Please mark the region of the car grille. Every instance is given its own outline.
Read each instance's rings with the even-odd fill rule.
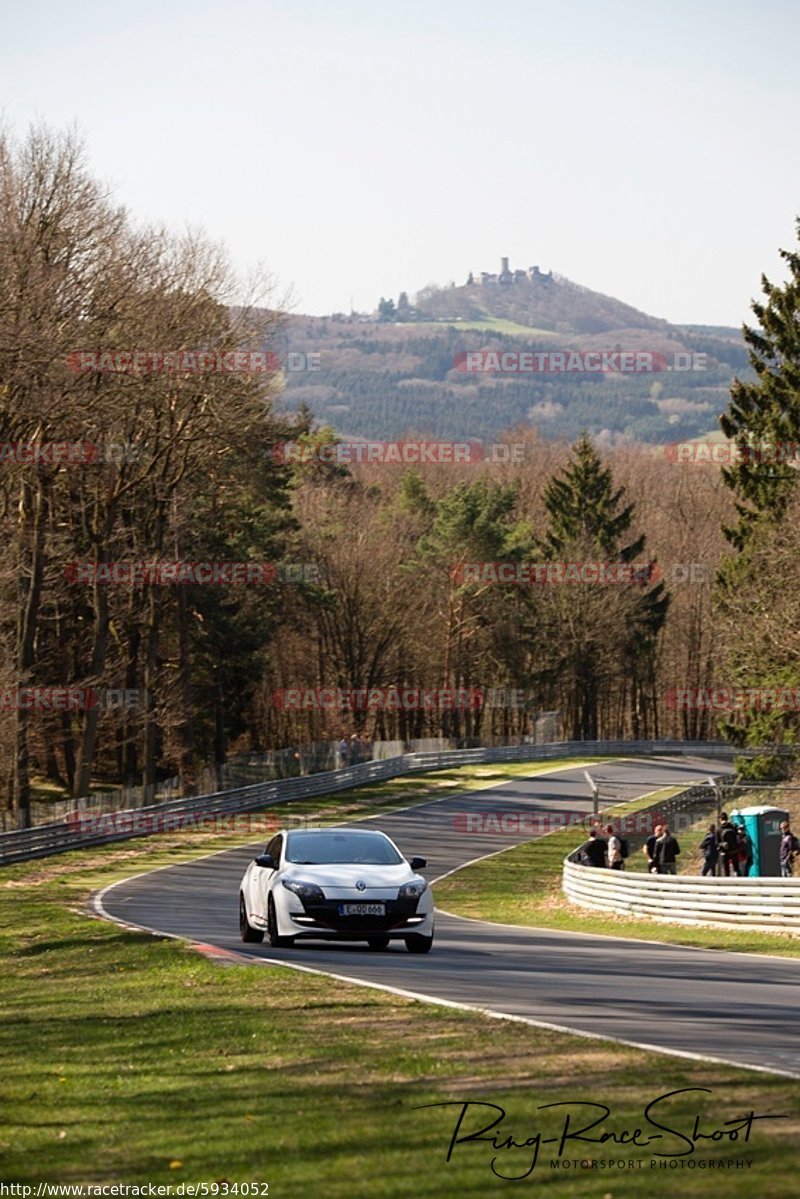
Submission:
[[[386,931],[406,922],[408,918],[416,914],[418,902],[417,898],[398,900],[382,899],[375,901],[385,903],[386,916],[344,916],[339,914],[339,905],[346,902],[370,902],[366,900],[354,899],[344,899],[327,900],[322,903],[312,903],[304,902],[305,913],[321,925],[342,932],[354,930],[373,931]]]

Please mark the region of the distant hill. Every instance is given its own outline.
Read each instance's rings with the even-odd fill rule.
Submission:
[[[605,443],[636,442],[666,443],[715,431],[734,375],[748,376],[747,353],[739,330],[726,327],[675,325],[538,268],[503,272],[477,277],[461,286],[427,287],[410,301],[404,296],[381,302],[377,313],[288,318],[276,348],[281,356],[318,354],[319,370],[290,370],[282,405],[291,409],[307,403],[321,423],[330,424],[343,436],[393,439],[410,432],[444,438],[494,438],[505,429],[533,424],[545,439],[573,439],[584,429]],[[471,350],[555,352],[648,351],[688,366],[692,354],[706,355],[702,369],[641,374],[607,373],[470,373],[457,369],[458,355]]]
[[[532,267],[527,271],[509,272],[508,282],[500,282],[504,274],[485,276],[485,281],[448,288],[427,288],[416,296],[415,306],[421,314],[433,319],[461,317],[470,321],[486,316],[505,319],[523,326],[567,334],[593,334],[625,329],[638,329],[653,332],[669,332],[669,322],[649,316],[622,302],[574,283],[558,275]]]

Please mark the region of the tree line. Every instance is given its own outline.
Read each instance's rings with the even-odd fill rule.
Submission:
[[[670,704],[671,689],[796,677],[796,474],[789,466],[773,473],[677,464],[655,446],[601,452],[585,434],[571,445],[543,441],[528,424],[503,435],[515,451],[500,461],[474,464],[356,465],[336,461],[336,436],[307,410],[281,411],[284,380],[278,370],[76,369],[79,352],[147,353],[262,351],[284,335],[281,307],[264,280],[246,303],[222,253],[200,236],[138,227],[91,176],[76,139],[36,128],[24,140],[0,139],[0,783],[5,804],[26,825],[36,788],[50,784],[76,797],[102,782],[138,783],[151,792],[159,778],[179,774],[185,793],[195,790],[200,769],[241,748],[257,750],[360,733],[389,740],[436,736],[484,738],[528,734],[538,713],[558,711],[563,736],[574,738],[716,736],[720,713]],[[757,380],[735,385],[724,432],[739,443],[755,434],[789,439],[798,433],[798,256],[786,254],[793,282],[770,290],[748,342]],[[614,563],[640,570],[634,582],[502,583],[467,567],[486,564]],[[145,564],[264,565],[263,577],[216,581],[136,569]],[[730,737],[792,740],[794,716],[728,718]],[[417,687],[439,697],[439,703],[337,707],[330,692],[404,693]],[[288,459],[281,451],[288,441],[307,452]],[[446,695],[484,698],[448,705]],[[764,565],[781,562],[780,578]]]

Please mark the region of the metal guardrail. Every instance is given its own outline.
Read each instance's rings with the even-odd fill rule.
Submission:
[[[657,875],[633,871],[627,872],[586,866],[574,861],[575,850],[563,862],[562,890],[571,901],[592,911],[643,917],[665,922],[696,926],[708,926],[749,931],[800,933],[800,878],[759,877],[755,878],[684,875]],[[695,802],[700,788],[693,788],[668,802],[681,809]]]
[[[558,742],[541,745],[528,744],[412,753],[388,759],[376,760],[317,774],[265,782],[208,795],[189,797],[95,817],[79,813],[51,823],[0,834],[0,865],[37,858],[88,846],[98,845],[161,832],[173,831],[190,817],[205,818],[257,811],[288,801],[324,795],[408,774],[468,765],[604,756],[702,755],[733,757],[742,752],[726,743],[659,741],[608,741],[600,742]]]
[[[563,890],[570,900],[590,910],[652,918],[665,922],[756,931],[800,932],[800,878],[737,878],[657,875],[597,869],[564,860]]]

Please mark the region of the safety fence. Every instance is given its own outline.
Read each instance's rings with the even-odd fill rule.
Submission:
[[[98,817],[76,809],[56,821],[26,829],[19,829],[0,834],[0,865],[32,859],[87,846],[103,844],[187,827],[187,821],[261,810],[284,802],[324,795],[409,774],[472,765],[571,758],[673,755],[733,758],[741,752],[726,743],[661,741],[607,741],[599,742],[556,742],[548,744],[520,744],[408,753],[384,760],[373,760],[307,776],[269,781],[201,796],[187,797]]]
[[[545,717],[537,720],[537,735],[492,736],[484,739],[431,737],[408,740],[372,740],[365,737],[313,742],[264,751],[248,751],[232,755],[223,763],[203,768],[192,780],[191,793],[199,796],[235,790],[259,783],[326,772],[375,760],[383,760],[420,752],[528,744],[544,744],[554,740],[555,734],[546,738],[539,735]],[[85,815],[129,811],[182,798],[189,793],[182,778],[175,776],[144,787],[137,784],[109,790],[94,790],[88,795],[78,798],[33,800],[30,805],[30,826],[50,824],[78,813]],[[13,812],[0,808],[0,833],[17,829]]]

